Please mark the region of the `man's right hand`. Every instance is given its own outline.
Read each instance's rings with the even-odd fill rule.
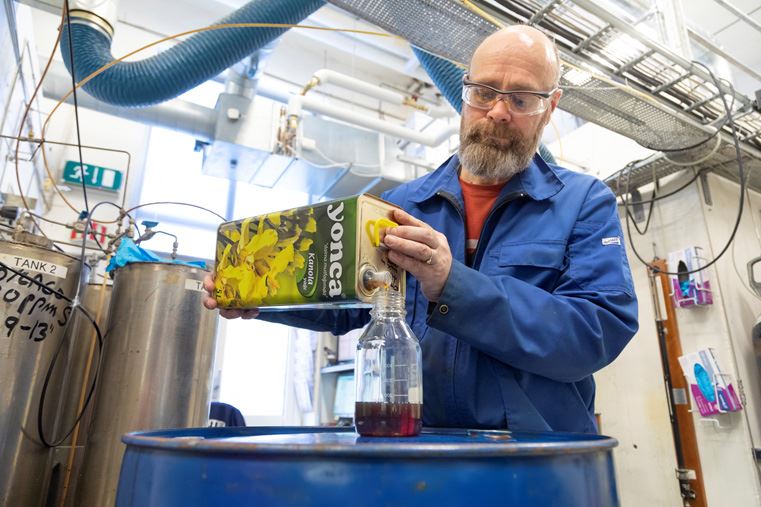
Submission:
[[[212,274],[208,274],[204,279],[203,285],[206,292],[203,300],[203,304],[207,309],[212,310],[217,309],[217,302],[213,295],[215,288],[214,279]],[[245,319],[251,319],[256,318],[259,314],[259,309],[253,309],[241,310],[239,309],[220,309],[220,314],[223,318],[230,319],[240,318]]]

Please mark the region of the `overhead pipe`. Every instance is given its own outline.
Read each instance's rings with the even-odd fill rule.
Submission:
[[[287,28],[259,28],[252,30],[242,28],[201,32],[157,55],[135,62],[119,62],[86,84],[84,89],[99,100],[115,106],[138,107],[153,105],[173,98],[217,75],[282,35]],[[70,55],[68,25],[64,25],[61,40],[61,52],[67,67],[79,81],[114,60],[110,48],[116,17],[115,0],[71,0],[71,39],[73,41],[75,68],[73,72]],[[283,24],[297,24],[324,4],[323,0],[253,0],[216,24],[267,22]],[[345,110],[327,107],[310,99],[304,99],[301,105],[323,114],[347,121],[357,120],[357,124],[429,146],[437,145],[458,129],[451,127],[435,135],[425,135],[410,129]],[[413,47],[415,53],[434,82],[457,112],[461,112],[461,92],[463,69],[448,61]],[[348,76],[341,77],[327,73],[322,74],[323,79],[343,82],[344,86],[364,89],[372,96],[380,95],[397,100],[402,94],[364,83]],[[547,161],[555,161],[544,145],[540,145],[540,152]],[[444,110],[437,107],[432,116]]]
[[[153,126],[171,129],[187,133],[197,138],[207,141],[213,140],[214,136],[217,113],[215,109],[209,108],[181,99],[173,99],[153,106],[141,108],[134,108],[120,107],[104,103],[86,94],[80,94],[78,98],[78,106],[117,117]],[[44,81],[42,90],[45,97],[58,102],[71,91],[71,79],[61,63],[54,63]],[[73,105],[73,96],[69,95],[66,102]]]
[[[281,36],[288,28],[228,28],[197,33],[157,55],[138,61],[117,63],[83,86],[86,91],[103,102],[122,107],[139,107],[153,105],[175,97],[215,76]],[[115,60],[111,53],[113,21],[106,20],[107,15],[88,11],[93,3],[113,3],[94,0],[71,0],[71,35],[74,52],[74,67],[73,72],[69,46],[69,27],[64,23],[61,39],[61,53],[67,67],[78,81]],[[215,24],[256,23],[297,24],[325,4],[322,0],[253,0]]]
[[[375,85],[347,75],[328,69],[322,69],[315,72],[308,83],[302,91],[303,96],[314,87],[330,84],[353,91],[393,104],[413,107],[432,117],[439,118],[453,117],[453,112],[450,107],[425,104],[418,101],[415,97]]]
[[[714,2],[722,6],[728,10],[755,30],[761,33],[761,23],[760,23],[741,10],[733,4],[725,0],[714,0]]]
[[[328,105],[311,96],[297,95],[290,98],[287,106],[289,118],[300,117],[302,110],[304,109],[375,131],[430,147],[436,147],[453,135],[458,134],[459,126],[449,126],[436,133],[427,134],[390,122],[371,116],[358,113],[338,106]]]

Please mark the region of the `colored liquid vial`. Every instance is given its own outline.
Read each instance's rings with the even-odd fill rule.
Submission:
[[[405,318],[404,298],[398,291],[380,288],[374,296],[371,314],[372,320],[358,341],[355,368],[356,390],[355,421],[356,431],[363,436],[413,436],[420,433],[422,425],[422,357],[419,342],[407,324]]]

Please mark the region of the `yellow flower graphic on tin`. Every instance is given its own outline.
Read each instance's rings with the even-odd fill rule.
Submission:
[[[222,307],[253,307],[261,305],[268,298],[276,295],[282,284],[289,276],[292,280],[296,275],[296,270],[305,268],[305,258],[302,252],[306,252],[314,242],[313,238],[302,236],[316,232],[316,223],[312,208],[304,210],[272,213],[225,225],[220,230],[220,238],[217,246],[218,250],[215,286],[217,300]]]

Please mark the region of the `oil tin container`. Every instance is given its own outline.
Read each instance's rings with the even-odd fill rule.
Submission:
[[[423,429],[419,436],[394,438],[361,437],[350,428],[251,427],[247,428],[206,428],[135,433],[122,437],[127,446],[122,466],[116,507],[132,507],[152,505],[244,505],[321,506],[352,505],[357,507],[428,505],[454,506],[471,505],[499,505],[529,507],[613,507],[619,505],[614,476],[612,449],[618,444],[613,438],[597,435],[553,433],[524,433],[501,431]]]
[[[394,205],[368,194],[224,223],[219,227],[216,249],[215,296],[220,308],[249,308],[276,309],[370,305],[373,293],[381,286],[388,286],[405,293],[405,272],[389,262],[381,240],[384,229],[397,224],[391,221]]]

